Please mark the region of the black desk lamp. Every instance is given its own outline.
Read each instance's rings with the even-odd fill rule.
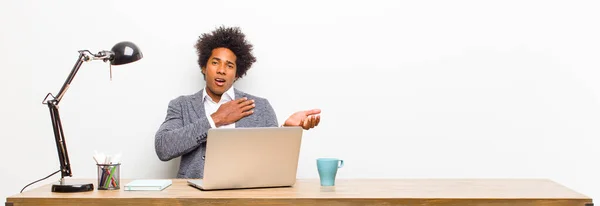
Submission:
[[[49,109],[51,117],[58,154],[60,162],[60,167],[61,177],[59,182],[52,185],[52,192],[80,192],[91,191],[95,188],[92,183],[85,183],[69,184],[65,183],[64,177],[67,176],[72,177],[72,172],[61,122],[58,109],[58,105],[83,62],[97,60],[110,61],[110,65],[120,65],[130,63],[139,60],[144,56],[136,45],[130,42],[120,42],[113,46],[112,51],[101,51],[96,54],[92,54],[89,50],[83,50],[79,51],[79,57],[73,68],[59,92],[57,96],[48,93],[42,103],[47,105]],[[112,76],[112,68],[111,70],[111,78]],[[52,96],[52,100],[48,98]]]

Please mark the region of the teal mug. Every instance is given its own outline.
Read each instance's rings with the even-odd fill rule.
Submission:
[[[335,180],[338,168],[342,168],[344,165],[344,161],[340,159],[332,158],[318,158],[317,161],[317,167],[320,179],[320,182],[321,186],[334,186],[335,184]]]

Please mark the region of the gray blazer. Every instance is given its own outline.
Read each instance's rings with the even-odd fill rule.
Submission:
[[[168,161],[174,158],[181,156],[181,161],[177,177],[180,178],[202,178],[204,169],[204,157],[206,150],[206,143],[207,131],[211,127],[205,113],[204,105],[202,97],[203,92],[202,90],[192,95],[180,96],[170,101],[168,107],[166,118],[158,130],[155,135],[155,148],[158,158],[163,161]],[[235,127],[278,127],[276,115],[272,107],[266,99],[247,94],[234,88],[235,99],[244,97],[255,100],[255,104],[254,113],[241,119],[235,123]]]

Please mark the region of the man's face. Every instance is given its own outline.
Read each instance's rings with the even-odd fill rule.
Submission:
[[[226,48],[216,48],[212,50],[212,53],[207,62],[206,68],[202,68],[202,71],[205,75],[206,84],[208,89],[207,92],[215,102],[216,101],[220,100],[221,95],[231,87],[236,79],[237,64],[236,66],[236,55],[230,50]]]

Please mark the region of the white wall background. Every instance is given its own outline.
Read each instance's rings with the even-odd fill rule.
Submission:
[[[81,48],[94,52],[110,49],[115,43],[124,40],[133,41],[141,47],[145,57],[137,63],[113,68],[113,80],[109,81],[108,65],[101,62],[85,63],[61,103],[61,110],[74,178],[96,178],[96,171],[92,156],[94,150],[111,153],[123,152],[122,178],[166,178],[175,176],[179,159],[161,163],[154,151],[154,134],[164,118],[169,100],[181,95],[194,93],[204,86],[193,45],[199,35],[221,25],[240,26],[254,46],[258,61],[236,87],[249,93],[269,98],[281,122],[294,111],[313,108],[323,109],[321,125],[316,129],[305,132],[298,172],[298,178],[317,178],[315,157],[332,156],[344,159],[347,166],[339,171],[339,178],[548,178],[593,198],[600,198],[600,161],[597,140],[600,136],[600,5],[597,1],[467,1],[177,1],[166,2],[130,1],[106,1],[98,5],[88,1],[16,1],[0,1],[1,124],[2,185],[0,192],[2,198],[18,193],[22,187],[57,170],[59,166],[47,106],[40,104],[45,94],[58,92],[74,63]],[[58,180],[58,174],[42,183]]]

